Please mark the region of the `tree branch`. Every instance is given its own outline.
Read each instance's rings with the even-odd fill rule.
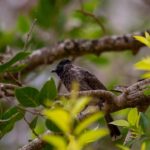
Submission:
[[[81,96],[88,96],[101,97],[99,96],[106,98],[106,100],[102,108],[102,110],[106,113],[115,112],[115,111],[127,108],[134,107],[138,107],[140,111],[145,111],[145,110],[150,104],[150,96],[148,96],[144,95],[143,91],[147,88],[148,85],[150,85],[150,79],[145,79],[145,80],[138,82],[130,86],[119,95],[117,96],[113,93],[109,91],[102,90],[98,90],[84,91],[78,93],[80,97]],[[44,144],[44,142],[39,139],[38,139],[33,140],[33,141],[18,150],[41,150]],[[64,97],[68,97],[71,95],[69,94],[60,94],[59,97],[66,96]]]
[[[138,52],[140,48],[144,46],[143,44],[137,41],[133,38],[133,35],[144,35],[144,32],[136,32],[138,33],[122,35],[118,36],[108,36],[98,39],[88,40],[84,39],[80,39],[72,40],[70,39],[59,42],[54,45],[54,46],[47,48],[46,47],[35,51],[29,58],[26,62],[27,66],[24,70],[24,72],[32,71],[32,70],[41,65],[46,64],[50,64],[59,59],[70,56],[77,57],[87,54],[94,54],[99,55],[104,52],[108,52],[112,51],[117,52],[128,50],[130,50],[134,53],[136,53]],[[147,30],[148,33],[150,33],[150,30]]]
[[[130,86],[124,90],[121,94],[117,96],[113,93],[109,91],[101,90],[95,90],[81,91],[78,93],[80,97],[81,96],[87,96],[102,97],[106,100],[103,105],[102,110],[106,113],[110,113],[123,109],[133,107],[139,107],[137,108],[141,111],[145,111],[145,110],[150,104],[150,96],[144,95],[144,89],[145,91],[150,84],[150,79],[145,79],[145,80],[138,82]],[[70,92],[69,94],[60,94],[59,96],[69,97],[70,96]]]

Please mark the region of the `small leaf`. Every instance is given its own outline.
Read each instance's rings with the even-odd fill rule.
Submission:
[[[32,87],[21,87],[23,88],[19,88],[15,90],[15,94],[17,99],[20,103],[21,104],[26,107],[35,107],[40,105],[39,102],[38,98],[39,94],[39,91],[36,89]]]
[[[138,112],[137,108],[134,108],[130,109],[130,110],[128,114],[128,121],[131,126],[136,126],[136,123],[139,115]]]
[[[141,78],[150,78],[150,72],[146,72],[148,73],[144,73],[142,76],[141,74]]]
[[[47,116],[48,120],[49,119],[57,125],[65,134],[69,132],[70,132],[71,126],[71,118],[70,114],[66,111],[62,109],[58,108],[56,109],[49,110],[45,110],[44,109],[43,114]]]
[[[19,120],[23,118],[24,114],[24,112],[20,112],[17,108],[18,107],[13,107],[7,110],[7,111],[3,113],[0,119],[1,119],[0,128],[0,138],[10,131],[11,131],[14,126],[15,123]],[[4,123],[3,121],[4,119]]]
[[[139,36],[134,36],[135,39],[149,47],[150,47],[150,43],[145,37]]]
[[[141,150],[146,150],[146,142],[143,142],[141,146]]]
[[[89,97],[83,97],[81,98],[76,102],[74,107],[73,107],[72,111],[71,111],[74,116],[75,114],[75,116],[83,110],[88,103],[89,103],[90,99]]]
[[[55,125],[57,124],[54,124],[51,120],[47,119],[46,118],[46,123],[45,121],[46,126],[50,131],[57,132],[61,132],[61,130]]]
[[[145,58],[135,64],[135,68],[141,70],[148,70],[149,72],[150,68],[150,57],[146,57],[148,58]]]
[[[107,129],[99,129],[95,130],[90,130],[85,132],[79,136],[78,141],[79,145],[82,147],[88,143],[93,142],[99,139],[104,137],[105,136],[109,134],[107,133],[109,133]]]
[[[147,40],[148,39],[149,41],[150,35],[148,32],[145,32],[145,36]]]
[[[66,142],[64,138],[64,137],[56,135],[44,135],[42,138],[42,139],[52,145],[58,150],[66,150],[67,146]]]
[[[9,66],[10,67],[17,62],[24,59],[30,55],[32,53],[27,51],[23,51],[18,53],[12,58],[12,59],[5,63],[1,65],[0,66],[0,73],[5,72],[3,71],[7,71],[8,68],[9,70]]]
[[[111,124],[119,126],[128,127],[130,126],[128,122],[125,120],[116,120],[110,123]]]
[[[121,150],[129,150],[131,149],[126,146],[119,144],[115,145]]]
[[[76,127],[74,131],[76,133],[74,134],[79,134],[84,130],[95,122],[99,119],[103,117],[103,113],[102,112],[98,112],[98,113],[93,114],[90,116],[89,116],[79,123],[77,127]]]
[[[51,80],[47,81],[43,86],[40,92],[39,99],[40,103],[43,104],[44,104],[45,100],[54,100],[57,96],[57,89],[54,81],[52,77]]]
[[[30,126],[33,130],[35,128],[37,123],[38,117],[37,115],[30,123]]]

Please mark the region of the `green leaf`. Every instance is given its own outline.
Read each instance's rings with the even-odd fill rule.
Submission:
[[[20,112],[17,108],[18,107],[13,107],[7,110],[7,111],[3,113],[0,119],[1,119],[0,126],[0,138],[10,131],[11,131],[14,126],[14,125],[16,122],[17,121],[23,118],[24,114],[24,112]]]
[[[131,125],[125,120],[116,120],[110,123],[111,124],[119,126],[128,127]]]
[[[61,130],[55,125],[57,124],[54,124],[51,120],[47,119],[46,118],[46,123],[45,121],[46,126],[50,131],[57,132],[61,132]]]
[[[23,33],[25,33],[29,31],[30,27],[30,23],[28,17],[26,16],[20,15],[22,16],[19,16],[17,24],[17,26],[20,32],[21,31]]]
[[[54,100],[57,96],[57,89],[54,81],[52,77],[51,79],[46,82],[43,86],[40,92],[39,99],[40,103],[43,104],[48,100]]]
[[[128,121],[131,126],[136,126],[136,123],[139,117],[138,111],[137,108],[131,108],[128,114]]]
[[[89,116],[82,121],[78,124],[74,131],[76,133],[74,134],[79,134],[84,130],[95,122],[99,119],[103,117],[104,116],[102,112],[98,112],[94,114],[93,114],[90,116]]]
[[[75,104],[72,110],[73,111],[71,111],[74,116],[78,115],[85,107],[88,103],[89,103],[90,99],[89,97],[83,97],[79,99],[78,100]]]
[[[30,123],[30,126],[33,130],[35,128],[37,123],[38,117],[37,115]]]
[[[17,99],[20,103],[21,104],[26,107],[36,107],[40,105],[39,102],[38,95],[39,97],[39,92],[36,88],[30,87],[21,87],[23,88],[19,88],[15,90],[15,94]]]
[[[54,123],[66,134],[70,132],[71,128],[71,118],[70,114],[66,111],[60,108],[56,108],[56,109],[49,110],[47,109],[43,111],[43,114],[47,116],[48,120],[49,119]]]
[[[44,135],[42,138],[42,139],[52,145],[58,150],[66,150],[67,149],[67,145],[65,140],[64,137],[56,135]]]
[[[22,65],[17,65],[9,67],[7,70],[8,72],[12,72],[13,73],[18,72],[24,69],[27,65],[25,64],[20,64]]]
[[[93,142],[99,139],[104,137],[105,136],[109,134],[107,133],[109,133],[107,129],[99,129],[95,130],[90,130],[85,132],[79,136],[78,141],[79,145],[82,147],[88,143]]]
[[[9,66],[10,67],[17,62],[24,59],[30,55],[30,52],[26,51],[22,51],[22,52],[17,53],[13,58],[4,64],[0,65],[0,73],[5,72],[3,71],[7,71],[8,68],[9,70]]]
[[[144,95],[149,96],[150,94],[150,87],[147,87],[149,88],[143,91]]]

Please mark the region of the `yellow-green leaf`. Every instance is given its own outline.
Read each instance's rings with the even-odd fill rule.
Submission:
[[[148,41],[150,38],[150,34],[147,32],[145,32],[145,36]]]
[[[71,111],[74,116],[75,116],[83,110],[88,103],[89,103],[90,99],[89,97],[83,97],[79,99],[78,100],[75,104],[75,105],[72,110],[73,111]]]
[[[69,143],[67,147],[67,150],[80,150],[80,148],[78,143],[75,137],[73,136],[69,136]]]
[[[94,114],[93,114],[90,116],[86,118],[78,124],[78,125],[75,129],[75,131],[74,129],[75,134],[79,134],[93,123],[98,120],[98,119],[103,117],[104,114],[102,112],[98,112]]]
[[[107,135],[108,135],[109,131],[106,129],[98,129],[96,130],[90,130],[85,132],[79,136],[78,141],[79,145],[82,147],[88,143],[93,142]]]
[[[150,57],[146,57],[148,58],[145,58],[135,64],[135,68],[141,70],[148,70],[149,72],[150,68]]]
[[[111,124],[119,126],[128,127],[130,126],[128,122],[125,120],[116,120],[110,123]]]
[[[150,47],[150,43],[145,37],[139,36],[134,36],[135,39],[149,47]]]
[[[66,150],[67,146],[67,144],[65,140],[62,136],[54,135],[44,135],[42,138],[42,139],[52,145],[58,150]]]
[[[148,73],[144,73],[143,75],[140,76],[143,78],[150,78],[150,72],[146,72]]]
[[[146,150],[146,142],[143,142],[141,146],[141,150]]]
[[[139,116],[137,108],[133,108],[129,111],[128,116],[128,122],[129,122],[131,126],[135,126],[138,119],[138,115]]]
[[[129,150],[131,149],[126,146],[119,144],[115,145],[121,150]]]
[[[66,133],[70,132],[71,124],[71,117],[70,115],[67,111],[60,108],[56,108],[56,109],[49,110],[47,109],[43,111],[43,114],[47,116],[47,118],[51,120],[53,122],[65,133]]]

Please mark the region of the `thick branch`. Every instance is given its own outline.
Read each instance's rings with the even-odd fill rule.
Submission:
[[[144,35],[144,32],[138,32],[138,33],[122,35],[120,36],[107,36],[99,39],[87,40],[82,39],[72,40],[68,39],[58,43],[51,47],[47,48],[43,48],[38,50],[34,52],[26,62],[27,64],[27,66],[24,71],[26,72],[30,71],[43,64],[50,64],[59,59],[66,57],[72,56],[77,57],[87,54],[94,54],[98,55],[104,52],[108,52],[112,51],[117,52],[128,50],[130,50],[134,53],[137,53],[139,49],[144,45],[140,43],[133,38],[133,35]],[[150,33],[150,30],[148,30],[146,31]]]
[[[123,93],[118,96],[109,91],[101,90],[97,90],[83,91],[78,93],[80,97],[81,96],[87,96],[102,97],[106,100],[102,108],[102,109],[105,113],[109,113],[114,112],[118,110],[119,110],[132,107],[138,107],[140,111],[145,111],[145,110],[150,104],[150,96],[146,96],[143,91],[150,85],[150,79],[145,79],[145,80],[138,82],[132,85],[125,89]],[[71,95],[69,94],[65,94],[63,95],[59,95],[62,96],[68,97]]]

